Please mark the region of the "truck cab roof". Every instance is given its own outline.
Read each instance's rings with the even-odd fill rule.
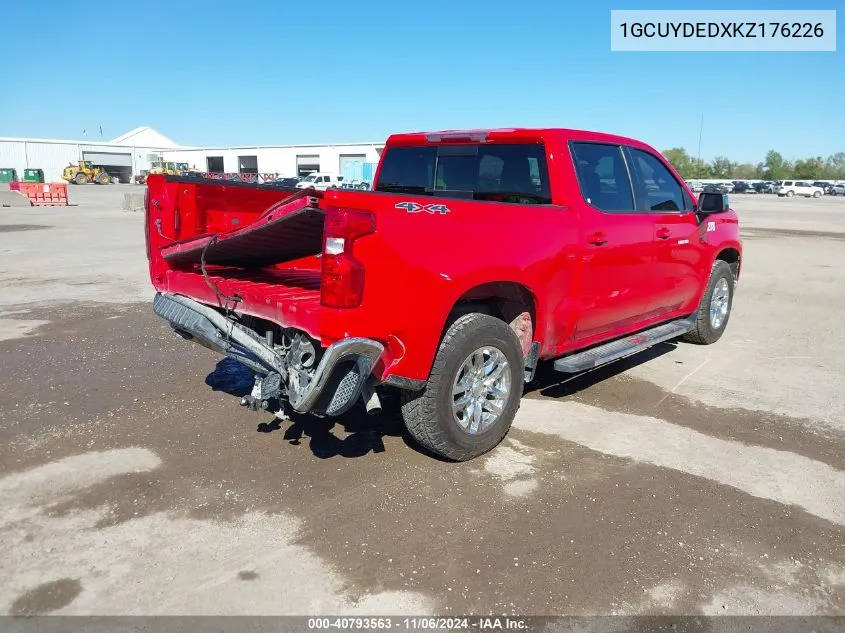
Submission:
[[[619,144],[650,148],[647,144],[632,138],[602,132],[565,128],[481,128],[462,130],[448,130],[394,134],[388,137],[386,145],[429,145],[449,143],[478,143],[493,142],[506,143],[529,142],[547,142],[551,141],[566,142],[572,139]]]

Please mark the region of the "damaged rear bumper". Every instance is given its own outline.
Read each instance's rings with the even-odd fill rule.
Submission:
[[[180,295],[156,293],[153,303],[154,312],[169,323],[182,337],[195,342],[242,363],[263,378],[260,399],[285,398],[295,411],[331,415],[339,415],[348,409],[362,393],[371,390],[371,372],[384,351],[383,345],[377,341],[365,338],[349,338],[336,342],[325,349],[316,366],[305,369],[297,364],[294,354],[280,346],[270,344],[256,331],[228,317],[211,307]]]

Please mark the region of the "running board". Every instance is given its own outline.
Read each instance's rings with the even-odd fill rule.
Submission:
[[[581,352],[557,359],[554,363],[554,369],[564,373],[579,373],[639,352],[660,343],[681,336],[693,328],[695,322],[691,319],[679,319]]]

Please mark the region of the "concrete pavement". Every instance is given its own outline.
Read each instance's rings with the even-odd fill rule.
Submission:
[[[73,187],[72,208],[0,209],[0,421],[0,613],[135,614],[497,613],[546,614],[845,614],[845,403],[840,386],[845,370],[843,241],[845,237],[845,199],[790,200],[761,196],[733,196],[745,227],[745,262],[731,322],[722,341],[711,347],[668,344],[567,382],[546,366],[528,391],[509,437],[492,453],[466,464],[444,463],[420,452],[404,432],[393,400],[373,419],[355,413],[337,421],[299,418],[287,423],[241,409],[230,393],[245,379],[232,364],[174,337],[150,311],[141,215],[120,211],[122,195],[136,187]]]

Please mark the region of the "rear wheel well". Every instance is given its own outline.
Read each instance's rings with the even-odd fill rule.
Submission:
[[[458,299],[450,312],[441,334],[441,338],[453,323],[463,315],[475,312],[490,315],[507,323],[514,331],[520,341],[523,353],[527,356],[533,341],[536,319],[536,305],[534,297],[530,290],[521,284],[513,282],[490,282],[471,288]]]
[[[738,280],[740,269],[740,263],[741,259],[739,251],[733,248],[728,248],[723,250],[717,255],[716,259],[724,261],[728,264],[734,276],[734,280]]]

